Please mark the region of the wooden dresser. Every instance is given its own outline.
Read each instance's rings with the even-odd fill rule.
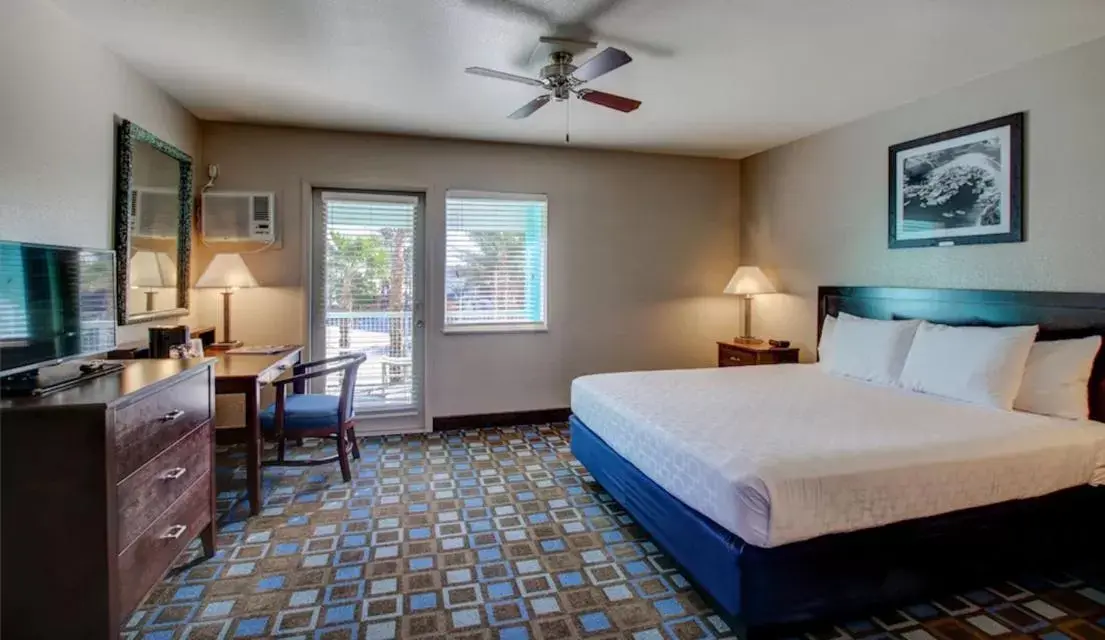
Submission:
[[[206,556],[214,555],[215,516],[213,428],[214,379],[210,360],[140,360],[127,363],[124,370],[45,397],[0,399],[0,504],[2,556],[0,563],[0,635],[6,638],[118,638],[121,624],[192,539],[201,537]]]

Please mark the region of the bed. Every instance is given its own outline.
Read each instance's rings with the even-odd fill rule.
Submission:
[[[572,384],[572,450],[590,473],[642,526],[740,632],[855,613],[1027,571],[1061,568],[1097,557],[1105,502],[1105,479],[1105,424],[999,411],[828,376],[811,364],[766,367],[616,374],[580,378]],[[870,288],[822,288],[819,293],[820,319],[841,312],[883,319],[920,318],[948,324],[1040,324],[1042,340],[1105,333],[1105,295]],[[1103,417],[1103,358],[1099,353],[1091,383],[1091,417]],[[745,442],[727,441],[734,419],[740,419]]]

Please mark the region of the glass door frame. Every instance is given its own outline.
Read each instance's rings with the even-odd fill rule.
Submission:
[[[426,251],[426,191],[419,189],[404,190],[380,188],[368,186],[343,186],[325,187],[303,182],[305,220],[303,231],[307,237],[308,254],[305,260],[305,303],[307,350],[311,361],[325,358],[325,304],[318,304],[316,297],[325,293],[325,270],[322,266],[326,256],[326,235],[323,225],[325,221],[323,193],[346,193],[363,196],[373,195],[411,197],[416,199],[412,245],[412,273],[411,318],[412,334],[411,361],[413,381],[417,381],[417,392],[413,408],[404,408],[358,411],[355,420],[373,431],[392,433],[426,431],[426,297],[428,285]],[[311,380],[311,392],[321,392],[323,378]]]

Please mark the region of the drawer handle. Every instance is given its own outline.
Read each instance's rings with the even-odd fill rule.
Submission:
[[[158,476],[163,480],[176,480],[183,476],[188,470],[184,467],[177,467],[175,468],[169,469]]]
[[[736,357],[734,356],[730,356],[727,358],[731,361],[738,361],[740,360]]]
[[[179,539],[187,530],[187,525],[178,524],[170,527],[159,537],[162,539]]]
[[[163,423],[167,423],[174,422],[183,416],[185,413],[183,410],[177,409],[166,414],[158,420]]]

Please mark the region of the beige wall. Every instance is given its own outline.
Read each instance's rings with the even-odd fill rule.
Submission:
[[[130,119],[194,156],[199,154],[199,126],[196,119],[168,96],[77,27],[70,18],[46,0],[3,0],[0,32],[0,239],[101,248],[112,247],[114,159],[114,115]],[[145,338],[145,325],[121,329],[119,341]]]
[[[430,417],[567,406],[570,380],[581,374],[617,370],[711,365],[715,356],[714,340],[733,335],[738,311],[736,301],[719,295],[736,264],[738,244],[738,166],[735,162],[674,157],[205,123],[203,129],[204,162],[220,164],[219,189],[275,191],[283,248],[244,257],[264,289],[238,291],[233,299],[235,337],[248,342],[297,342],[305,340],[304,255],[304,184],[420,191],[427,193],[427,407]],[[450,187],[549,195],[549,332],[540,334],[442,335],[444,192]],[[219,315],[215,293],[199,291],[201,320],[214,322]],[[201,250],[194,267],[201,270],[210,258]]]
[[[766,267],[786,295],[757,298],[755,323],[758,334],[798,341],[811,359],[816,329],[816,290],[819,285],[857,285],[1042,290],[1105,291],[1105,199],[1102,195],[1105,160],[1105,38],[972,82],[966,86],[742,160],[742,262]],[[1018,111],[1026,111],[1026,243],[887,250],[888,175],[887,157],[889,145]]]

